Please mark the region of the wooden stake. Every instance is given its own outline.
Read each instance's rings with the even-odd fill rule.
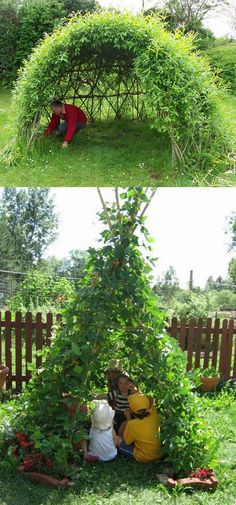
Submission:
[[[107,220],[110,231],[112,231],[112,223],[108,212],[107,207],[102,195],[100,188],[97,188],[98,193],[100,198],[105,215]]]
[[[149,200],[145,206],[139,217],[139,219],[141,219],[145,213],[147,209],[150,204],[151,201],[155,194],[157,190],[156,188],[152,193],[149,199]]]

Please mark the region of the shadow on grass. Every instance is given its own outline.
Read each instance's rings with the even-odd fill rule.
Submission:
[[[79,472],[79,477],[74,484],[69,490],[53,489],[45,487],[35,484],[14,472],[1,472],[1,492],[0,505],[25,505],[58,504],[59,502],[65,504],[80,503],[80,499],[84,498],[90,503],[100,503],[99,497],[106,499],[108,504],[111,497],[120,493],[124,493],[128,496],[137,496],[144,491],[148,492],[149,489],[156,490],[158,485],[156,477],[156,473],[161,471],[163,464],[157,462],[143,465],[132,460],[127,460],[122,456],[118,456],[114,461],[103,463],[82,463]],[[170,492],[163,490],[164,495],[168,496]],[[96,496],[97,502],[92,501],[92,497]]]

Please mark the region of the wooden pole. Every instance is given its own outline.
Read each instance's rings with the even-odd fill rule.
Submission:
[[[144,215],[147,209],[150,204],[151,201],[155,194],[157,190],[156,188],[152,193],[149,199],[149,200],[145,206],[139,217],[141,219]]]
[[[100,198],[105,215],[107,220],[110,231],[112,231],[112,223],[108,212],[107,207],[102,195],[100,188],[97,188],[98,193]]]
[[[193,270],[191,270],[190,273],[189,288],[190,291],[193,290]]]

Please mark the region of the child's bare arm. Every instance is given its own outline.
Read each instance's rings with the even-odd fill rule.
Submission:
[[[127,423],[129,421],[123,421],[119,428],[118,433],[119,436],[122,437]]]
[[[116,434],[115,430],[113,430],[112,433],[113,441],[116,447],[118,447],[120,445],[121,441],[120,439],[122,438],[120,437]]]

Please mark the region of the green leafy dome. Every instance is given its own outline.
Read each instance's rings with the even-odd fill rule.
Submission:
[[[89,115],[95,117],[101,112],[102,102],[106,102],[116,118],[127,112],[127,101],[136,108],[138,117],[142,117],[143,107],[152,120],[152,126],[158,132],[165,132],[169,135],[172,145],[173,159],[200,168],[217,163],[227,152],[227,142],[219,105],[219,91],[206,58],[201,57],[194,52],[190,36],[182,36],[179,32],[174,35],[166,31],[164,24],[155,17],[145,18],[128,14],[119,14],[106,11],[81,17],[74,17],[65,26],[58,29],[51,35],[46,37],[35,49],[20,74],[15,91],[19,129],[20,133],[35,129],[47,113],[49,103],[53,97],[58,96],[64,100],[73,101],[79,100]]]

